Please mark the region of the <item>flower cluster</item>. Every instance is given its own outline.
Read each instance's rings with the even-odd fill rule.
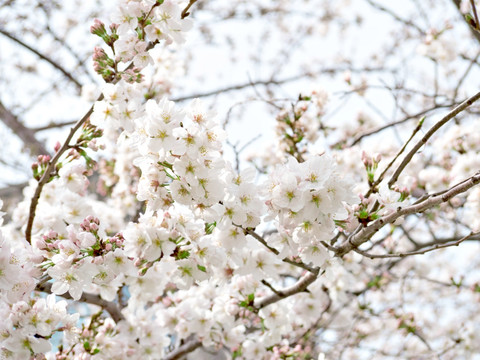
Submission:
[[[439,198],[433,191],[443,191],[478,169],[478,123],[466,131],[456,126],[439,145],[448,151],[424,152],[413,159],[401,180],[388,186],[386,178],[392,171],[399,150],[389,143],[379,156],[359,155],[358,148],[344,149],[357,134],[346,129],[329,152],[319,151],[320,134],[333,130],[322,121],[327,97],[323,91],[300,96],[276,118],[278,142],[274,155],[260,169],[233,167],[224,157],[223,145],[226,135],[212,112],[198,98],[182,108],[167,98],[172,84],[171,74],[181,68],[170,53],[156,45],[182,42],[192,22],[184,18],[194,2],[190,1],[183,12],[174,0],[123,0],[113,13],[110,27],[97,20],[90,30],[108,46],[94,50],[94,68],[106,82],[80,135],[72,142],[54,146],[58,157],[41,156],[32,168],[42,194],[34,193],[36,182],[32,181],[13,216],[13,221],[0,232],[0,312],[4,320],[0,325],[0,357],[16,359],[37,358],[60,359],[152,359],[176,357],[171,352],[187,346],[190,359],[211,358],[210,352],[224,352],[234,359],[294,359],[335,352],[333,338],[347,334],[355,346],[368,341],[376,342],[384,320],[391,322],[389,335],[416,336],[423,341],[419,326],[437,327],[432,319],[415,313],[415,299],[403,298],[409,313],[384,309],[394,301],[399,277],[407,294],[412,266],[408,259],[371,266],[376,251],[388,252],[384,257],[397,256],[396,251],[422,252],[421,236],[429,233],[434,242],[426,246],[442,246],[452,240],[436,237],[437,230],[428,225],[443,206],[453,209],[438,222],[454,239],[467,227],[478,231],[479,189],[428,208],[423,204]],[[467,287],[452,277],[449,281],[434,281],[444,289],[467,292],[469,304],[480,291],[478,281]],[[394,219],[396,211],[415,202],[424,214]],[[371,131],[375,120],[360,116],[355,131]],[[467,347],[474,348],[477,331],[465,328],[462,332]],[[425,266],[422,280],[428,281],[429,271],[442,271],[446,265],[432,262]],[[354,189],[351,179],[346,180],[336,158],[347,167],[349,176],[361,183]],[[92,172],[101,173],[96,195],[91,189]],[[23,240],[23,229],[34,220],[29,243]],[[441,34],[432,33],[429,43],[440,45]],[[389,272],[399,262],[405,274]],[[56,295],[70,300],[71,308],[63,301],[56,302]],[[356,93],[366,96],[366,81]],[[437,51],[431,57],[441,59],[445,55]],[[48,182],[40,182],[48,170]],[[417,343],[408,348],[418,351]]]
[[[175,107],[174,103],[164,98],[158,103],[152,100],[147,102],[144,116],[133,138],[141,156],[135,162],[142,172],[138,188],[138,200],[147,200],[147,209],[154,210],[162,208],[167,209],[173,201],[186,205],[195,205],[199,208],[207,208],[223,199],[222,189],[223,185],[220,176],[224,167],[224,162],[220,157],[221,143],[225,133],[212,120],[212,115],[204,110],[199,101],[194,101],[186,111],[181,111]]]
[[[329,257],[328,253],[322,242],[330,239],[334,234],[336,227],[335,220],[345,220],[348,214],[343,203],[354,203],[356,199],[350,189],[350,185],[335,171],[335,161],[329,156],[324,154],[320,156],[312,157],[302,163],[298,163],[295,158],[290,157],[285,165],[277,167],[272,173],[266,186],[268,192],[266,202],[269,208],[270,216],[278,221],[277,228],[279,232],[270,238],[272,243],[284,256],[299,256],[307,263],[311,262],[317,266],[322,266]]]
[[[172,1],[143,1],[122,1],[110,19],[114,22],[109,27],[110,34],[102,22],[97,19],[91,29],[91,33],[101,37],[113,55],[109,55],[103,48],[96,48],[93,57],[95,71],[101,75],[106,82],[115,82],[122,79],[129,83],[141,82],[144,76],[139,72],[148,65],[153,64],[153,60],[149,53],[150,49],[162,39],[168,44],[173,42],[182,43],[184,39],[184,32],[189,30],[192,26],[190,19],[181,19],[181,8]],[[130,66],[123,65],[131,61]]]
[[[44,298],[31,299],[27,301],[19,301],[8,307],[1,302],[2,322],[0,326],[0,332],[2,335],[0,342],[0,353],[3,359],[27,359],[36,354],[43,354],[51,350],[51,345],[48,339],[56,332],[62,332],[65,338],[75,338],[76,334],[76,330],[75,326],[80,314],[69,315],[66,308],[68,302],[64,301],[56,302],[55,295],[51,294]]]

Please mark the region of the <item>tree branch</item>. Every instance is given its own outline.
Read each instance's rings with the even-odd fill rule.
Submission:
[[[46,169],[45,170],[43,175],[39,181],[36,189],[31,201],[29,211],[29,215],[26,229],[25,234],[27,242],[31,243],[31,235],[36,209],[42,190],[44,186],[50,179],[50,177],[55,168],[56,164],[65,151],[69,149],[69,144],[71,140],[76,132],[89,118],[93,111],[94,105],[92,105],[85,115],[71,128],[69,133],[66,139],[60,149],[56,153],[54,157],[50,160]],[[101,101],[103,98],[103,93],[98,97],[97,101]]]
[[[64,122],[56,123],[52,122],[44,126],[36,127],[32,128],[31,130],[35,132],[39,132],[52,129],[54,128],[58,128],[72,125],[76,123],[75,121],[66,121]]]
[[[378,4],[371,0],[366,0],[371,6],[378,10],[386,13],[393,17],[393,18],[399,22],[411,27],[415,28],[420,34],[424,35],[426,33],[422,29],[410,20],[406,20],[402,18],[396,14],[391,10],[386,8],[379,4]]]
[[[440,108],[444,108],[453,106],[453,104],[446,105],[436,105],[433,107],[422,111],[413,115],[410,115],[404,118],[390,123],[369,131],[367,131],[355,137],[349,145],[350,148],[360,142],[364,138],[373,135],[389,128],[397,125],[402,124],[408,121],[425,115],[431,111],[436,110]]]
[[[188,11],[190,8],[197,0],[190,0],[186,7],[183,10],[181,14],[181,19],[183,19],[189,16],[191,14]]]
[[[13,132],[15,134],[22,140],[24,144],[30,151],[32,155],[39,155],[41,154],[46,155],[50,153],[45,147],[43,143],[37,140],[32,130],[23,125],[21,121],[3,105],[0,100],[0,118]]]
[[[192,341],[188,341],[183,345],[179,347],[175,350],[165,355],[163,359],[166,360],[177,360],[181,358],[183,356],[193,351],[202,345],[202,343],[198,340],[190,340]]]
[[[283,299],[301,292],[305,291],[309,285],[313,283],[318,277],[320,268],[316,267],[314,272],[308,272],[293,285],[282,290],[278,290],[273,294],[262,298],[255,302],[255,308],[260,309]]]
[[[202,93],[199,93],[172,98],[172,101],[177,102],[216,95],[226,92],[231,91],[241,90],[249,87],[253,87],[257,85],[269,86],[270,85],[279,85],[290,82],[314,76],[316,73],[309,72],[304,73],[288,77],[278,80],[273,79],[268,80],[264,80],[250,81],[247,83],[229,86],[223,88]],[[369,72],[384,71],[385,69],[381,67],[375,68],[368,68],[350,69],[347,67],[335,67],[331,68],[325,68],[318,71],[319,74],[334,74],[338,72],[348,71],[353,72]]]
[[[98,295],[91,294],[87,293],[83,293],[81,297],[78,301],[87,303],[99,306],[104,310],[108,312],[113,320],[117,323],[122,320],[124,320],[124,317],[119,308],[114,302],[110,302],[103,299]],[[51,288],[52,284],[47,282],[42,282],[37,285],[36,291],[52,294]],[[68,299],[72,300],[71,296],[68,292],[59,296]]]
[[[372,254],[361,250],[355,247],[354,251],[362,255],[371,259],[380,258],[394,258],[398,257],[401,258],[413,255],[420,255],[439,249],[453,246],[457,246],[464,241],[469,239],[478,234],[478,233],[471,232],[471,233],[454,242],[450,242],[445,244],[439,243],[425,249],[421,250],[414,251],[401,253],[387,254]]]
[[[59,64],[50,58],[33,48],[3,29],[0,28],[0,33],[12,40],[33,53],[50,64],[55,68],[65,75],[76,87],[80,92],[82,85],[72,76],[70,72],[69,72]]]
[[[402,172],[407,165],[420,148],[425,145],[429,138],[436,132],[445,124],[452,119],[457,115],[470,106],[475,102],[480,99],[480,91],[474,95],[466,100],[451,111],[446,115],[443,118],[430,128],[420,141],[418,141],[415,145],[405,157],[396,170],[392,176],[388,183],[389,189],[395,183]]]
[[[480,43],[480,33],[479,33],[467,23],[467,25],[469,28],[474,38]],[[455,5],[460,13],[460,14],[465,21],[465,18],[463,14],[461,12],[461,0],[452,0],[452,1]]]
[[[240,227],[245,233],[250,235],[253,237],[269,250],[276,255],[278,255],[279,251],[272,247],[268,245],[265,239],[254,231],[250,229],[244,229],[242,226],[234,225]],[[317,269],[310,266],[301,262],[297,262],[288,258],[283,258],[282,261],[291,265],[299,267],[312,273],[318,272]]]
[[[414,137],[420,130],[423,124],[425,118],[422,118],[418,123],[408,140],[404,143],[402,147],[397,153],[395,156],[389,163],[376,180],[370,185],[370,189],[368,191],[365,196],[367,199],[373,192],[377,191],[376,188],[383,180],[385,175],[387,172],[393,165],[398,158],[404,151],[410,142]]]
[[[444,193],[429,198],[421,202],[403,208],[399,207],[397,211],[373,221],[371,224],[363,228],[352,236],[344,243],[335,249],[336,256],[341,257],[352,250],[369,240],[377,231],[387,224],[392,223],[402,216],[419,213],[449,200],[455,196],[468,190],[479,183],[480,183],[480,172],[476,173],[476,174],[460,184],[454,186]]]

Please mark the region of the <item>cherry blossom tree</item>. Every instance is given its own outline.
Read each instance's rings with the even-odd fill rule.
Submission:
[[[60,36],[54,18],[79,4],[40,1],[30,8],[20,1],[4,1],[0,19],[0,35],[10,43],[4,54],[21,50],[29,54],[26,58],[0,55],[1,60],[21,71],[21,78],[5,71],[1,76],[13,88],[0,98],[0,118],[29,152],[14,157],[6,147],[2,159],[6,171],[23,173],[22,160],[35,155],[29,182],[4,189],[5,211],[0,213],[0,357],[6,359],[472,359],[480,353],[479,302],[480,176],[478,104],[480,94],[475,79],[479,72],[480,25],[476,1],[407,1],[399,7],[373,0],[341,1],[231,1],[120,0],[110,4],[90,1],[87,11],[60,18],[67,31]],[[231,49],[233,68],[243,68],[242,52],[250,55],[261,77],[212,89],[202,87],[210,82],[194,76],[196,65],[210,66],[189,36],[192,32],[205,47],[231,43],[230,31],[238,32],[247,22],[260,36]],[[62,116],[90,101],[90,108],[73,122],[58,119],[36,128],[30,119],[53,111],[62,99]],[[373,31],[367,20],[374,19],[374,33],[384,29],[386,37],[364,48],[378,38],[357,39],[358,30]],[[272,133],[261,144],[253,129],[265,129],[262,119],[271,119]],[[77,39],[76,28],[84,28],[98,43],[90,48]],[[345,44],[323,57],[328,47],[318,47],[319,37],[327,44]],[[43,13],[43,32],[34,24]],[[25,19],[23,33],[14,30]],[[17,100],[14,95],[23,89],[24,97]],[[359,54],[345,51],[361,46]],[[23,189],[22,200],[12,195]]]

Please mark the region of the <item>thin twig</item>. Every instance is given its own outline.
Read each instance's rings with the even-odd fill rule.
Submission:
[[[185,355],[193,351],[202,345],[202,343],[198,340],[191,340],[182,345],[175,350],[167,354],[162,358],[165,360],[177,360],[181,358]]]
[[[16,135],[22,140],[25,146],[30,149],[32,155],[46,155],[50,152],[45,148],[44,144],[37,139],[36,138],[33,130],[27,127],[9,110],[3,105],[0,100],[0,118],[12,131]]]
[[[50,64],[55,68],[64,74],[70,81],[74,83],[77,88],[77,90],[81,90],[82,86],[80,82],[75,79],[68,71],[59,64],[45,55],[30,46],[3,29],[0,29],[0,33],[22,46],[36,55]]]
[[[367,226],[363,228],[346,242],[337,247],[335,251],[337,256],[341,257],[352,250],[369,240],[377,231],[387,224],[393,223],[399,218],[406,215],[420,213],[435,206],[448,201],[455,196],[465,192],[480,182],[480,172],[479,172],[460,184],[452,187],[443,194],[431,197],[425,200],[420,203],[411,205],[404,208],[399,207],[395,212],[384,216],[374,221]]]
[[[265,239],[254,231],[250,229],[245,229],[238,225],[234,225],[243,229],[245,233],[250,235],[253,237],[269,250],[277,256],[280,252],[276,249],[268,245]],[[310,273],[314,273],[318,272],[316,268],[310,266],[302,262],[297,262],[288,258],[285,258],[281,260],[286,263],[290,264],[294,266],[299,267],[310,272]]]
[[[475,235],[479,234],[473,232],[469,234],[456,241],[445,244],[437,244],[433,246],[426,249],[408,252],[401,253],[387,254],[372,254],[361,250],[357,248],[353,250],[361,255],[371,259],[380,258],[394,258],[398,257],[401,258],[413,255],[420,255],[439,249],[453,246],[457,246],[461,243]]]
[[[479,29],[480,23],[479,25],[479,20],[476,8],[475,2],[474,0],[470,0],[471,5],[472,7],[472,11],[474,15],[476,25],[476,29],[479,30],[480,28]]]
[[[307,290],[307,287],[315,281],[318,277],[320,269],[317,267],[315,272],[308,272],[293,285],[289,287],[279,290],[275,293],[271,295],[262,298],[255,302],[255,308],[260,309],[288,297]]]
[[[480,91],[474,95],[466,100],[451,111],[446,115],[439,121],[429,129],[427,133],[415,145],[405,157],[392,176],[388,183],[388,187],[391,188],[407,165],[420,148],[425,145],[429,138],[436,132],[445,124],[474,103],[475,102],[480,99]]]
[[[61,147],[49,162],[45,170],[43,175],[39,181],[36,189],[30,204],[28,221],[25,234],[27,242],[31,243],[31,234],[37,205],[44,186],[50,179],[51,174],[52,174],[59,159],[66,150],[70,149],[70,142],[76,132],[89,118],[93,111],[95,103],[94,103],[87,112],[70,130],[69,134]],[[156,43],[149,43],[146,50],[148,50],[154,47]],[[135,65],[131,62],[124,71],[131,69]],[[96,102],[103,100],[104,96],[103,93],[97,98]],[[118,78],[111,82],[114,84],[119,80]]]
[[[181,19],[183,19],[189,16],[191,14],[188,11],[190,8],[197,0],[190,0],[189,3],[184,9],[181,14]]]
[[[412,27],[416,29],[420,34],[424,35],[425,31],[423,30],[417,25],[410,20],[406,20],[402,18],[396,14],[391,10],[386,8],[379,4],[378,4],[371,0],[366,0],[371,6],[377,9],[390,15],[391,16],[396,20],[410,27]]]
[[[270,85],[282,85],[280,84],[291,82],[305,78],[312,77],[316,73],[308,72],[288,77],[278,80],[271,79],[267,80],[262,80],[250,81],[246,83],[230,86],[206,92],[182,96],[176,98],[172,98],[172,101],[177,102],[216,95],[226,92],[240,90],[257,85],[269,86]],[[347,70],[353,73],[356,72],[377,72],[386,71],[385,69],[380,67],[376,68],[368,68],[350,69],[347,67],[335,67],[320,69],[317,73],[324,74],[333,74]]]
[[[99,306],[110,314],[111,318],[117,323],[122,320],[124,320],[124,317],[117,305],[113,302],[107,301],[103,299],[98,295],[86,293],[83,293],[79,300],[76,301],[92,304]],[[51,288],[53,284],[43,281],[38,284],[35,290],[52,294]],[[72,299],[71,295],[67,292],[66,294],[58,295],[66,299]]]
[[[392,166],[398,158],[403,152],[414,137],[420,130],[422,125],[423,125],[424,118],[422,118],[418,123],[416,127],[412,132],[411,136],[410,137],[404,144],[380,175],[373,183],[368,191],[365,196],[365,198],[368,198],[372,193],[376,191],[376,187],[381,183],[384,177],[387,172]]]
[[[54,128],[58,128],[72,125],[76,123],[76,121],[67,121],[58,123],[51,122],[51,123],[44,126],[36,127],[30,129],[35,132],[39,132],[52,129]]]
[[[266,286],[274,293],[281,296],[281,292],[280,294],[279,291],[274,288],[269,282],[264,279],[260,281],[262,282],[261,283]]]
[[[364,138],[373,135],[394,126],[402,124],[410,120],[418,118],[425,115],[430,112],[441,108],[445,108],[453,106],[455,104],[449,104],[445,105],[436,105],[433,107],[422,111],[413,115],[410,115],[404,118],[387,124],[372,130],[363,133],[354,138],[352,142],[349,145],[350,147],[355,145],[360,142]]]
[[[480,50],[475,56],[474,58],[469,60],[469,64],[467,68],[463,74],[457,82],[454,92],[453,99],[455,100],[457,97],[461,86],[465,80],[475,64],[476,64],[478,59],[480,56]]]
[[[38,183],[37,187],[33,196],[31,200],[27,225],[25,235],[27,242],[31,243],[32,228],[39,199],[44,186],[50,179],[52,174],[59,159],[63,154],[66,150],[70,149],[69,144],[71,140],[76,132],[89,118],[93,111],[94,105],[92,105],[85,115],[71,128],[69,134],[60,149],[56,153],[53,158],[49,161],[48,165]],[[103,98],[103,93],[98,97],[97,101],[101,101]]]
[[[455,5],[460,13],[460,14],[467,24],[472,34],[479,43],[480,41],[480,33],[466,21],[464,14],[461,11],[461,4],[462,0],[452,0],[452,1]]]

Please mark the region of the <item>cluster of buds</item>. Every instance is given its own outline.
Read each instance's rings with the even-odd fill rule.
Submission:
[[[312,350],[310,346],[303,347],[302,345],[296,344],[292,349],[287,343],[282,345],[274,346],[272,349],[274,359],[297,359],[308,358]]]
[[[58,247],[59,236],[57,232],[50,230],[49,232],[42,236],[42,240],[41,244],[37,243],[37,247],[41,249],[43,249],[47,248],[51,250]]]
[[[39,155],[37,159],[37,162],[34,162],[31,166],[33,171],[33,175],[36,180],[40,180],[44,173],[51,159],[50,155]]]
[[[285,151],[289,154],[295,157],[298,161],[302,161],[302,155],[306,151],[300,149],[300,144],[305,137],[304,128],[300,120],[302,116],[307,110],[309,106],[303,104],[299,107],[297,103],[293,108],[292,114],[288,111],[282,111],[277,117],[277,132],[282,138],[282,142],[285,147]]]
[[[410,194],[410,190],[405,186],[392,185],[392,190],[400,194],[400,196],[398,200],[398,202],[402,202],[408,198]]]
[[[121,77],[122,79],[128,83],[139,83],[143,81],[144,75],[140,73],[141,69],[134,67],[132,69],[128,69],[122,72]]]
[[[100,138],[103,134],[103,130],[98,128],[94,125],[88,121],[86,122],[85,122],[82,128],[82,132],[78,138],[77,139],[76,144],[78,147],[89,148],[96,148],[95,141],[96,138]]]
[[[83,221],[80,225],[81,230],[85,232],[91,233],[95,239],[95,243],[89,248],[84,251],[88,255],[93,257],[105,255],[105,254],[118,248],[122,248],[124,243],[123,235],[119,233],[112,237],[100,238],[98,233],[100,226],[100,220],[94,216],[88,215]]]
[[[113,82],[116,77],[116,62],[112,59],[106,54],[105,50],[99,47],[95,47],[93,57],[94,66],[94,70],[107,82]]]
[[[67,157],[71,160],[77,159],[83,157],[86,163],[87,169],[91,170],[95,168],[97,164],[96,161],[91,158],[84,149],[90,148],[95,151],[99,149],[96,143],[96,138],[100,138],[103,134],[103,130],[98,128],[88,121],[83,124],[82,132],[77,139],[76,144],[72,146],[70,151]]]
[[[381,155],[377,154],[371,157],[367,155],[365,151],[363,151],[362,154],[362,161],[364,165],[367,172],[367,177],[369,186],[373,186],[374,183],[375,173],[378,167],[378,165],[381,159]]]
[[[111,24],[109,27],[111,34],[108,34],[106,29],[104,23],[97,19],[94,20],[94,25],[91,26],[90,31],[91,33],[100,37],[108,46],[113,47],[113,46],[115,42],[119,37],[117,33],[118,28],[118,24]]]
[[[370,197],[366,198],[361,194],[359,195],[361,202],[353,206],[353,211],[359,222],[361,224],[365,226],[370,222],[375,220],[379,218],[379,215],[377,211],[371,211],[371,205],[374,199]]]
[[[103,338],[106,333],[113,333],[113,324],[102,316],[102,312],[97,312],[99,313],[93,314],[88,324],[83,323],[78,335],[79,339],[79,344],[83,345],[75,349],[65,348],[61,345],[59,346],[58,351],[55,355],[55,359],[60,360],[66,360],[70,358],[73,352],[82,354],[81,358],[89,358],[101,352],[97,343],[96,338]],[[102,336],[99,336],[99,332]]]
[[[90,215],[83,220],[83,221],[80,225],[80,226],[83,231],[86,231],[92,233],[98,240],[98,231],[100,223],[99,219]]]
[[[306,143],[314,143],[318,138],[320,130],[326,132],[332,129],[326,127],[322,124],[321,119],[324,113],[324,109],[327,99],[326,93],[319,91],[312,91],[309,96],[300,94],[296,102],[291,105],[291,109],[284,109],[277,117],[277,133],[281,138],[283,148],[282,150],[296,158],[299,162],[303,161],[302,156],[307,151],[305,147]]]
[[[389,309],[388,312],[394,316],[398,321],[398,329],[405,329],[406,332],[414,334],[417,333],[417,328],[415,324],[415,321],[413,313],[401,314],[397,314],[394,309]]]

